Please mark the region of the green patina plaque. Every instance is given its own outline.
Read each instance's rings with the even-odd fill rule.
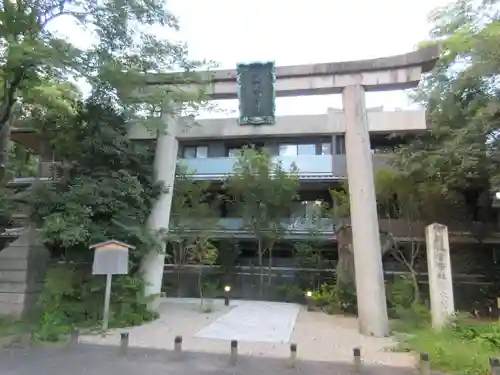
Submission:
[[[237,71],[238,94],[239,104],[239,121],[240,125],[271,125],[275,123],[275,84],[276,78],[274,62],[268,62],[262,63],[257,62],[246,64],[237,64]]]

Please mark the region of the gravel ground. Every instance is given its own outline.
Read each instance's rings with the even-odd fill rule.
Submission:
[[[352,367],[345,363],[310,361],[300,360],[295,368],[290,368],[287,360],[274,358],[239,357],[235,366],[229,366],[227,355],[185,352],[181,360],[175,360],[170,351],[150,349],[130,348],[126,358],[119,357],[116,347],[81,344],[76,348],[72,349],[42,348],[19,349],[6,351],[0,351],[0,374],[5,375],[133,375],[141,374],[156,375],[205,375],[216,374],[253,375],[257,374],[266,375],[312,374],[317,375],[347,375],[352,373]],[[409,375],[414,373],[408,368],[368,365],[364,365],[360,374],[393,375]]]
[[[396,353],[386,350],[396,343],[390,338],[380,338],[366,337],[358,333],[356,319],[342,316],[331,316],[318,312],[308,312],[302,307],[297,318],[290,342],[296,343],[298,347],[298,357],[301,362],[308,363],[328,362],[337,363],[350,363],[352,359],[352,348],[361,347],[363,360],[365,364],[413,368],[415,364],[414,356],[407,353]],[[172,349],[174,337],[180,334],[183,338],[183,348],[187,351],[225,355],[229,352],[229,342],[225,340],[204,339],[194,337],[198,331],[206,327],[229,311],[229,307],[223,306],[222,301],[218,301],[213,312],[204,314],[199,312],[195,301],[185,299],[167,299],[159,306],[160,319],[142,326],[112,331],[104,337],[98,336],[83,336],[80,341],[87,344],[107,345],[118,346],[120,332],[125,331],[130,333],[130,346],[137,348],[162,349]],[[289,356],[289,343],[272,343],[240,342],[238,350],[241,355],[250,356],[258,362],[264,358],[282,361]],[[237,308],[238,301],[231,301],[231,308]],[[242,303],[252,303],[246,300]]]

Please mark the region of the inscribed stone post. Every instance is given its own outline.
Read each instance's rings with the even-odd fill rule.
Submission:
[[[448,233],[447,226],[434,223],[426,227],[426,240],[429,284],[432,319],[432,324],[434,328],[438,329],[445,325],[454,314],[454,302],[452,278]]]

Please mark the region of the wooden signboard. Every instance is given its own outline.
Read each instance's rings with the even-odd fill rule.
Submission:
[[[103,331],[107,330],[109,319],[109,312],[111,289],[112,275],[121,275],[128,274],[128,270],[129,250],[134,249],[134,247],[122,242],[114,240],[111,240],[96,244],[90,246],[90,250],[94,250],[94,258],[92,271],[93,275],[106,275],[106,283],[103,318]]]

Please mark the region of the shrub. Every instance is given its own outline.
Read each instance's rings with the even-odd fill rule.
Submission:
[[[431,328],[423,329],[415,332],[407,338],[406,345],[411,349],[417,352],[428,352],[433,368],[450,373],[469,375],[482,375],[490,373],[489,364],[489,358],[498,356],[499,349],[482,340],[475,340],[465,339],[462,332],[457,334],[457,327],[445,327],[442,331],[436,331]]]
[[[104,293],[104,281],[102,277],[96,276],[91,276],[86,267],[79,267],[72,264],[58,264],[50,268],[46,277],[43,291],[38,302],[42,314],[35,330],[35,338],[39,340],[57,341],[61,335],[68,334],[73,327],[96,327],[102,318]],[[143,297],[141,291],[144,286],[142,280],[131,276],[120,276],[113,280],[109,319],[109,327],[120,327],[134,325],[155,319],[158,315],[147,308],[149,300]]]

